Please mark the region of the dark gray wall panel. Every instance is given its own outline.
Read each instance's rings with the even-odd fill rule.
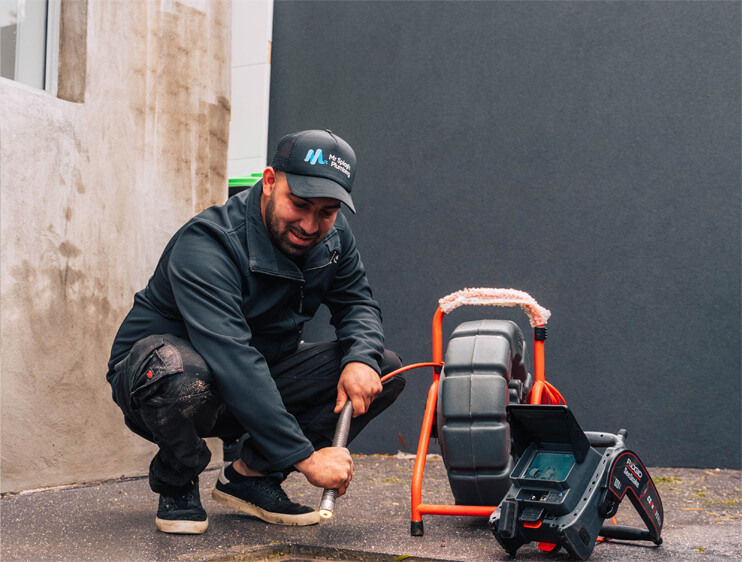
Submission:
[[[553,313],[547,345],[547,378],[560,389],[585,429],[613,431],[626,426],[630,444],[649,465],[740,467],[740,2],[275,2],[270,121],[270,150],[284,133],[305,128],[331,128],[355,146],[360,162],[353,196],[359,213],[351,219],[377,297],[383,307],[387,342],[409,362],[430,361],[430,325],[438,298],[461,288],[476,286],[514,287],[529,292]],[[352,447],[362,452],[389,452],[416,447],[430,375],[427,370],[408,375],[408,389],[389,413],[371,425]],[[446,335],[461,321],[484,317],[514,318],[530,335],[525,316],[511,309],[457,309],[445,321]],[[317,322],[306,331],[313,340],[332,334]]]

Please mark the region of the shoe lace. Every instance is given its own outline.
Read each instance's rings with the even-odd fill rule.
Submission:
[[[269,478],[258,480],[258,486],[264,491],[278,501],[292,503],[288,496],[277,481]]]
[[[171,497],[173,496],[161,496],[160,501],[160,508],[163,508],[167,511],[181,511],[194,510],[199,511],[203,509],[200,501],[200,497],[197,491],[192,490],[181,496]]]

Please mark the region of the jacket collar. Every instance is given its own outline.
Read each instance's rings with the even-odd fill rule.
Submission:
[[[331,253],[328,242],[330,238],[335,237],[336,231],[334,226],[330,230],[323,241],[309,252],[303,261],[303,267],[301,268],[273,245],[267,234],[260,209],[260,198],[262,191],[262,180],[249,189],[246,204],[246,239],[249,257],[249,270],[253,272],[278,276],[304,282],[303,271],[311,269],[319,263],[326,264],[331,257]]]

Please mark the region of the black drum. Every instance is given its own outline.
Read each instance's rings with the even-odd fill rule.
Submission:
[[[503,320],[482,320],[461,323],[454,331],[449,341],[440,380],[437,410],[437,425],[442,455],[455,501],[457,505],[498,505],[510,487],[510,475],[516,460],[510,446],[510,431],[506,417],[506,405],[524,403],[534,379],[525,366],[525,344],[521,330],[514,322]]]

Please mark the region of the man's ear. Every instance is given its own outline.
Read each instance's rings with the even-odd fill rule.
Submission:
[[[263,175],[262,192],[264,196],[269,198],[276,184],[276,171],[272,167],[268,167],[264,169]]]

